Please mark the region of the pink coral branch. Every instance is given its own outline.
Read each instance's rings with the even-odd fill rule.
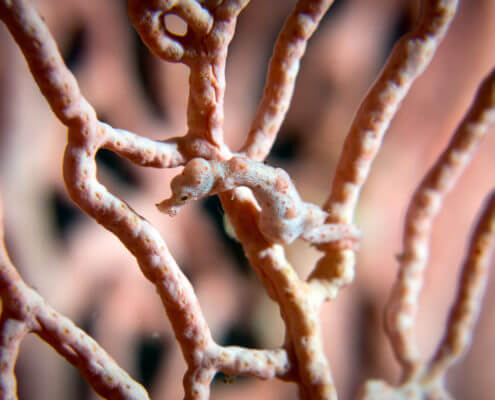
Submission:
[[[347,136],[332,185],[332,190],[325,207],[330,212],[330,219],[337,221],[346,222],[350,221],[357,203],[359,192],[367,177],[373,161],[377,154],[384,136],[402,101],[408,92],[414,81],[418,78],[428,65],[446,33],[454,17],[458,2],[454,0],[443,1],[439,0],[427,0],[422,2],[422,14],[416,29],[399,40],[395,46],[381,73],[360,105]]]
[[[480,142],[488,131],[489,127],[495,122],[495,71],[493,71],[482,84],[469,111],[457,129],[446,149],[418,187],[410,204],[406,217],[403,254],[399,257],[400,265],[399,276],[389,300],[386,315],[386,327],[396,355],[407,374],[417,369],[419,365],[419,355],[413,329],[418,308],[418,298],[423,282],[423,275],[427,264],[431,232],[434,220],[441,208],[444,197],[454,185],[474,155]]]
[[[249,260],[273,300],[278,303],[282,317],[287,327],[285,348],[297,360],[297,374],[295,380],[299,385],[304,398],[319,399],[336,399],[337,395],[328,361],[324,354],[319,321],[318,317],[320,304],[317,293],[312,293],[308,285],[298,277],[292,267],[286,260],[281,246],[270,244],[258,229],[256,221],[259,216],[260,211],[253,203],[251,194],[236,188],[233,192],[222,193],[220,197],[231,222]]]
[[[0,390],[4,399],[17,399],[15,378],[13,374],[13,370],[21,341],[28,332],[32,332],[48,343],[68,361],[78,369],[97,393],[105,397],[126,400],[141,400],[149,398],[143,387],[129,377],[96,342],[83,331],[77,327],[67,318],[61,315],[48,305],[40,295],[26,285],[9,259],[3,239],[3,207],[0,200],[0,295],[2,299],[2,314],[0,324]]]
[[[185,152],[209,159],[222,159],[229,158],[231,153],[224,143],[223,135],[225,77],[225,69],[228,46],[233,36],[238,15],[249,1],[228,1],[216,8],[212,5],[211,9],[197,1],[193,0],[165,1],[151,0],[147,1],[135,0],[128,3],[129,15],[142,39],[156,55],[167,61],[180,62],[190,67],[190,87],[187,116],[188,132],[183,142]],[[167,29],[164,18],[171,13],[180,16],[187,24],[188,30],[184,37],[173,36]]]
[[[111,150],[132,162],[141,166],[162,168],[166,168],[183,165],[186,161],[180,150],[180,142],[181,138],[173,138],[163,142],[151,140],[128,131],[121,129],[114,128],[107,124],[99,122],[99,127],[104,130],[104,140],[100,147]]]
[[[337,223],[351,223],[361,189],[367,178],[373,161],[378,153],[384,136],[401,103],[413,83],[427,67],[454,17],[458,2],[454,0],[432,0],[422,2],[422,14],[416,29],[399,40],[382,71],[361,104],[357,112],[345,141],[332,184],[331,193],[323,209],[329,212],[328,222]],[[330,298],[335,297],[340,288],[352,282],[354,276],[355,254],[344,242],[319,247],[327,253],[318,263],[310,278],[316,290],[325,291]]]
[[[272,146],[289,107],[295,87],[296,78],[298,74],[300,62],[305,52],[308,41],[318,26],[320,21],[334,0],[299,0],[294,9],[286,21],[278,37],[270,63],[263,96],[251,125],[246,142],[241,151],[250,158],[260,161],[267,156]]]
[[[195,367],[202,360],[195,359],[195,354],[205,351],[213,342],[193,288],[176,263],[156,229],[136,213],[125,203],[110,193],[96,179],[96,166],[94,158],[97,151],[108,140],[105,136],[109,131],[108,125],[99,124],[94,111],[81,95],[75,79],[63,63],[53,39],[39,16],[29,3],[21,0],[12,4],[2,2],[2,16],[25,54],[33,74],[56,114],[69,128],[69,141],[65,151],[64,168],[64,176],[68,191],[75,202],[93,218],[117,236],[136,257],[145,276],[154,283],[172,323],[177,339],[180,343],[185,357],[191,367]],[[33,43],[41,43],[35,47]]]
[[[111,357],[98,345],[96,341],[75,325],[67,318],[61,315],[40,299],[34,304],[35,310],[33,317],[40,326],[32,331],[50,345],[69,362],[77,368],[97,394],[106,398],[127,400],[150,399],[145,389],[139,384],[131,379],[127,373],[119,367]],[[31,290],[32,297],[36,298]]]
[[[495,246],[495,191],[493,191],[487,200],[471,241],[467,257],[463,267],[461,281],[456,300],[451,310],[445,336],[438,350],[429,367],[431,376],[440,376],[444,374],[450,366],[457,362],[459,358],[468,348],[472,340],[474,327],[482,306],[482,302],[488,279],[488,274]]]
[[[451,312],[445,336],[440,345],[436,354],[430,362],[416,369],[415,374],[407,374],[398,386],[393,386],[378,380],[367,381],[363,387],[359,397],[363,400],[396,399],[452,399],[445,386],[445,375],[449,369],[469,347],[473,334],[474,327],[481,308],[482,298],[485,291],[488,278],[488,273],[495,244],[495,190],[488,197],[472,238],[467,257],[463,267],[461,281],[456,300]]]
[[[166,168],[171,168],[183,165],[186,163],[189,157],[182,149],[183,137],[176,137],[161,141],[152,140],[123,129],[114,128],[107,124],[96,120],[99,130],[103,133],[99,147],[109,149],[137,165],[145,167]]]
[[[176,263],[159,234],[154,227],[132,210],[128,205],[111,194],[96,179],[96,166],[94,160],[96,146],[90,145],[91,150],[86,150],[89,145],[77,143],[80,139],[79,132],[70,130],[69,143],[66,149],[64,164],[64,176],[69,193],[76,203],[98,222],[114,233],[135,256],[145,276],[154,283],[171,320],[177,339],[181,344],[185,356],[188,361],[193,362],[193,351],[205,350],[212,342],[211,335],[205,321],[193,288]]]
[[[284,349],[270,350],[263,350],[247,349],[235,346],[229,346],[227,347],[219,347],[216,352],[210,355],[219,371],[229,375],[240,375],[253,376],[262,379],[270,379],[275,377],[287,379],[294,368],[289,359],[287,353]]]
[[[20,346],[22,340],[28,332],[28,329],[25,322],[17,320],[8,316],[8,310],[4,305],[2,312],[0,323],[0,398],[7,400],[17,400],[17,382],[14,369]]]
[[[2,0],[0,4],[0,18],[6,25],[23,52],[32,74],[40,89],[58,118],[65,125],[79,129],[90,121],[95,121],[96,117],[95,111],[82,95],[76,80],[70,71],[65,65],[54,40],[45,24],[32,5],[31,1],[25,0],[8,1]],[[150,147],[153,147],[154,160],[150,161],[151,166],[170,167],[179,165],[184,162],[184,158],[177,144],[177,139],[173,139],[168,143],[156,142],[141,138],[128,132],[122,132],[120,142],[129,145],[126,149],[116,143],[115,133],[107,124],[103,125],[108,133],[107,147],[119,149],[130,160],[136,162],[138,155],[145,155],[144,160],[149,158]],[[98,140],[93,137],[88,140]]]

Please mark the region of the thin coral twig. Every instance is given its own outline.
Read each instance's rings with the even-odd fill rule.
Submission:
[[[482,306],[482,302],[488,279],[488,274],[495,246],[495,190],[489,196],[472,238],[467,257],[462,270],[461,282],[455,303],[452,308],[444,339],[440,345],[429,367],[429,377],[441,377],[459,358],[468,348],[472,340],[474,327]]]
[[[322,18],[334,0],[299,0],[291,14],[286,21],[279,35],[275,45],[270,63],[263,96],[251,125],[246,142],[241,151],[254,160],[261,161],[268,155],[288,109],[294,91],[296,78],[299,70],[300,61],[304,55],[308,41],[318,26]]]
[[[423,283],[423,275],[427,264],[431,232],[434,220],[440,210],[444,197],[457,181],[465,167],[469,164],[480,142],[487,132],[489,127],[495,122],[495,69],[483,82],[469,111],[457,129],[446,149],[428,173],[415,192],[407,212],[403,242],[404,246],[403,252],[399,258],[400,264],[400,272],[388,303],[386,314],[386,327],[396,356],[402,365],[406,374],[411,373],[417,369],[420,363],[416,341],[413,330],[417,312],[418,297]]]
[[[262,379],[269,379],[274,377],[283,378],[287,377],[294,368],[288,357],[287,353],[284,349],[266,350],[262,350],[248,349],[235,346],[231,346],[223,347],[219,346],[216,353],[208,353],[217,370],[229,375],[242,375],[253,376]]]
[[[346,138],[333,181],[330,195],[324,207],[329,214],[328,223],[351,223],[361,189],[367,178],[373,161],[378,153],[384,136],[401,103],[413,83],[427,67],[454,17],[458,2],[457,0],[424,0],[422,14],[416,29],[399,40],[378,78],[364,99],[359,108]],[[327,253],[321,258],[309,279],[315,291],[323,291],[325,297],[334,298],[342,287],[352,282],[354,275],[355,255],[353,249],[343,243],[331,243],[319,247]]]
[[[111,150],[123,157],[141,166],[161,168],[166,168],[184,164],[186,161],[180,150],[180,142],[181,138],[172,138],[163,142],[151,140],[133,133],[126,130],[114,128],[107,124],[99,122],[99,128],[104,131],[104,137],[100,147]]]

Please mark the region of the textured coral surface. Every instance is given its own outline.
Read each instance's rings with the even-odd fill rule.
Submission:
[[[495,52],[495,1],[423,1],[423,14],[416,1],[381,0],[219,1],[168,0],[118,1],[0,0],[0,181],[5,247],[0,254],[0,398],[5,399],[146,399],[206,398],[223,399],[343,399],[491,399],[494,387],[492,366],[495,294],[488,279],[495,232],[495,128],[489,125],[495,118]]]

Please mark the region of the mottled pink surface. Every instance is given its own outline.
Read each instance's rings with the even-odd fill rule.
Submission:
[[[155,289],[142,275],[133,256],[112,235],[82,213],[61,234],[57,232],[53,198],[73,209],[66,193],[61,170],[66,133],[39,92],[15,43],[1,24],[0,33],[0,183],[5,209],[7,248],[22,277],[56,309],[84,328],[134,378],[144,381],[139,358],[163,348],[163,356],[153,368],[156,374],[147,387],[153,399],[181,398],[185,364]],[[416,186],[443,149],[470,103],[480,81],[495,64],[493,45],[495,38],[495,4],[490,0],[460,3],[458,14],[430,66],[412,88],[393,121],[361,196],[355,221],[363,231],[354,282],[334,301],[325,305],[321,314],[324,346],[341,399],[353,398],[364,379],[377,378],[395,382],[398,369],[383,330],[382,313],[396,275],[406,208]],[[362,97],[376,76],[398,34],[411,28],[417,15],[415,2],[352,0],[336,4],[309,43],[296,84],[295,95],[269,163],[287,170],[304,200],[319,204],[324,203],[346,132]],[[185,132],[189,72],[182,65],[165,63],[155,58],[137,39],[122,2],[65,1],[41,0],[36,3],[64,55],[72,54],[71,68],[84,95],[102,118],[112,126],[136,132],[150,139],[164,139]],[[214,339],[223,343],[232,331],[237,332],[236,344],[249,344],[265,348],[281,346],[285,334],[277,306],[271,301],[234,243],[223,232],[220,217],[210,218],[221,205],[215,202],[188,205],[173,219],[159,213],[154,204],[170,195],[169,182],[181,170],[140,168],[124,161],[126,172],[136,184],[126,184],[106,163],[98,162],[98,178],[159,230],[176,260],[193,285]],[[442,335],[475,218],[486,195],[494,186],[495,136],[491,130],[473,161],[449,196],[434,226],[430,260],[420,301],[417,333],[422,353],[431,354]],[[224,134],[227,144],[236,151],[243,144],[261,94],[268,60],[275,37],[295,1],[257,1],[249,5],[240,17],[227,62]],[[37,338],[29,337],[22,342],[17,371],[20,399],[95,398],[83,386],[73,369]],[[456,398],[485,400],[492,398],[495,315],[491,306],[494,300],[493,285],[489,285],[473,346],[465,358],[449,375],[447,387]],[[220,380],[212,385],[212,399],[297,398],[296,386],[274,380],[258,381],[253,378],[238,378],[229,385]],[[302,278],[308,274],[321,254],[301,240],[288,247],[288,258]],[[282,158],[284,145],[296,156]]]

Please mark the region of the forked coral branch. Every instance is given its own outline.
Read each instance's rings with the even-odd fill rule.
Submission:
[[[233,37],[238,16],[249,0],[228,0],[221,2],[201,2],[193,0],[170,1],[166,0],[133,0],[128,2],[129,16],[145,44],[159,57],[167,61],[184,63],[190,70],[190,87],[187,118],[188,126],[188,133],[181,141],[182,151],[194,157],[199,156],[210,159],[222,159],[230,157],[230,151],[224,143],[223,136],[225,78],[225,69],[228,46]],[[187,25],[187,33],[183,36],[175,35],[167,28],[165,17],[171,13],[182,18]]]
[[[97,393],[104,397],[126,400],[144,400],[149,398],[144,388],[136,382],[124,371],[114,361],[92,338],[67,318],[56,311],[37,293],[24,282],[10,260],[5,247],[4,238],[3,215],[3,205],[0,198],[0,295],[2,302],[2,312],[0,320],[0,398],[12,400],[17,399],[17,387],[14,372],[14,366],[22,339],[29,333],[34,333],[49,344],[62,356],[77,368]]]
[[[320,21],[335,0],[299,0],[291,14],[286,21],[279,35],[273,51],[266,80],[263,96],[251,125],[246,142],[241,150],[250,158],[259,161],[265,160],[277,136],[278,132],[290,105],[295,86],[296,78],[298,74],[301,60],[305,52],[308,41],[318,26]]]
[[[402,365],[406,376],[415,373],[421,365],[420,357],[416,342],[414,331],[419,294],[422,287],[424,271],[427,265],[430,243],[430,238],[434,220],[440,210],[445,196],[455,184],[463,171],[474,155],[481,141],[495,121],[495,69],[483,82],[469,111],[457,129],[447,147],[436,163],[430,170],[413,195],[406,217],[405,229],[403,238],[404,248],[399,258],[400,266],[399,276],[393,289],[386,313],[386,327],[396,356]]]
[[[442,382],[445,374],[450,367],[455,364],[468,349],[472,341],[476,322],[481,311],[483,298],[488,281],[489,270],[495,248],[495,191],[491,192],[486,201],[471,241],[466,259],[463,266],[461,279],[455,303],[452,308],[444,337],[434,357],[428,367],[428,374],[430,379],[435,379]]]
[[[462,269],[462,276],[455,303],[451,310],[450,317],[444,338],[440,344],[436,353],[430,361],[423,363],[415,369],[414,373],[407,374],[399,385],[393,386],[382,381],[372,380],[366,382],[361,391],[360,398],[364,400],[431,400],[435,399],[446,400],[452,399],[445,386],[445,376],[449,368],[457,362],[462,354],[468,350],[471,342],[476,321],[481,309],[482,298],[488,281],[488,273],[495,247],[495,190],[488,197],[481,213],[472,238],[466,259]]]
[[[402,101],[415,81],[427,67],[446,33],[456,13],[458,0],[435,0],[423,2],[421,15],[415,29],[400,39],[395,45],[379,76],[365,97],[358,109],[346,138],[333,180],[330,194],[324,208],[329,214],[328,223],[351,223],[361,190],[366,181],[373,162],[379,151],[385,134]],[[341,288],[352,282],[354,277],[355,255],[352,249],[337,243],[329,243],[319,247],[327,253],[320,260],[309,278],[315,290],[323,291],[326,298],[335,298]]]

